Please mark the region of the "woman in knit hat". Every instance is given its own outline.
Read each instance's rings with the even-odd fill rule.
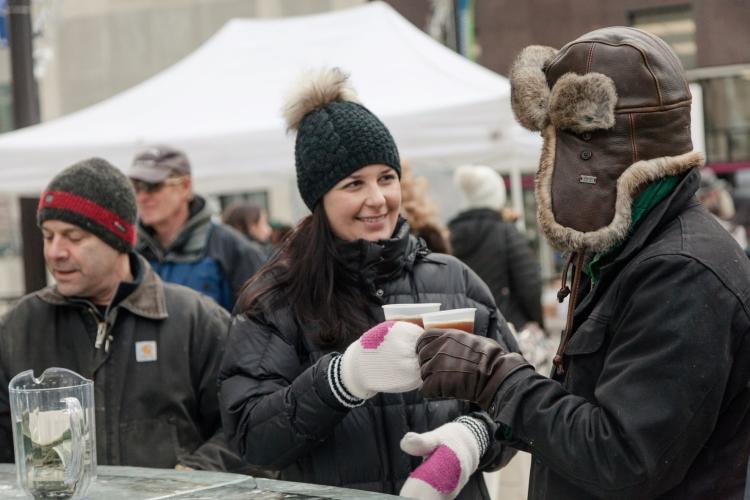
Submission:
[[[304,75],[285,102],[285,115],[289,128],[296,131],[295,159],[299,192],[312,213],[298,225],[277,254],[247,286],[237,308],[220,374],[220,394],[227,434],[234,447],[251,464],[280,471],[281,479],[339,486],[423,498],[490,498],[480,473],[474,471],[502,466],[512,457],[512,450],[487,444],[495,428],[463,401],[424,401],[417,389],[421,384],[414,354],[421,328],[405,322],[383,322],[382,304],[396,303],[440,302],[443,309],[476,307],[475,334],[492,338],[516,352],[517,345],[486,287],[471,270],[452,257],[430,253],[421,241],[409,234],[409,224],[399,216],[401,198],[399,154],[391,134],[381,121],[359,102],[345,75],[336,68]]]

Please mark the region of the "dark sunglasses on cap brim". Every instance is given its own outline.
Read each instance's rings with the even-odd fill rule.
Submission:
[[[155,183],[152,183],[136,179],[131,179],[131,182],[136,193],[144,192],[150,194],[158,192],[168,185],[174,185],[178,184],[182,181],[182,177],[174,177],[172,178],[168,178],[163,181]]]

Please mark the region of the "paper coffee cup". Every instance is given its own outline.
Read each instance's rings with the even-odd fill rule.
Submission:
[[[423,326],[425,330],[434,328],[443,329],[456,329],[465,331],[472,334],[474,330],[474,320],[476,308],[462,308],[422,314]]]
[[[439,311],[441,303],[415,303],[413,304],[388,304],[382,306],[384,313],[385,320],[391,320],[406,321],[422,326],[422,314],[427,313],[433,313]]]

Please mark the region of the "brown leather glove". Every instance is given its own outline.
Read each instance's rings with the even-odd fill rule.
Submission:
[[[508,353],[496,342],[490,339],[453,329],[430,329],[423,334],[417,344],[417,350],[423,382],[421,393],[428,398],[449,398],[467,400],[478,404],[487,412],[498,389],[505,379],[520,368],[531,365],[518,353]]]

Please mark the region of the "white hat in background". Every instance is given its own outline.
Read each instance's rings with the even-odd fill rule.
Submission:
[[[506,188],[501,176],[492,168],[485,166],[481,166],[465,165],[457,168],[454,174],[454,182],[461,190],[464,194],[469,208],[488,208],[496,210],[502,209],[506,202]]]

